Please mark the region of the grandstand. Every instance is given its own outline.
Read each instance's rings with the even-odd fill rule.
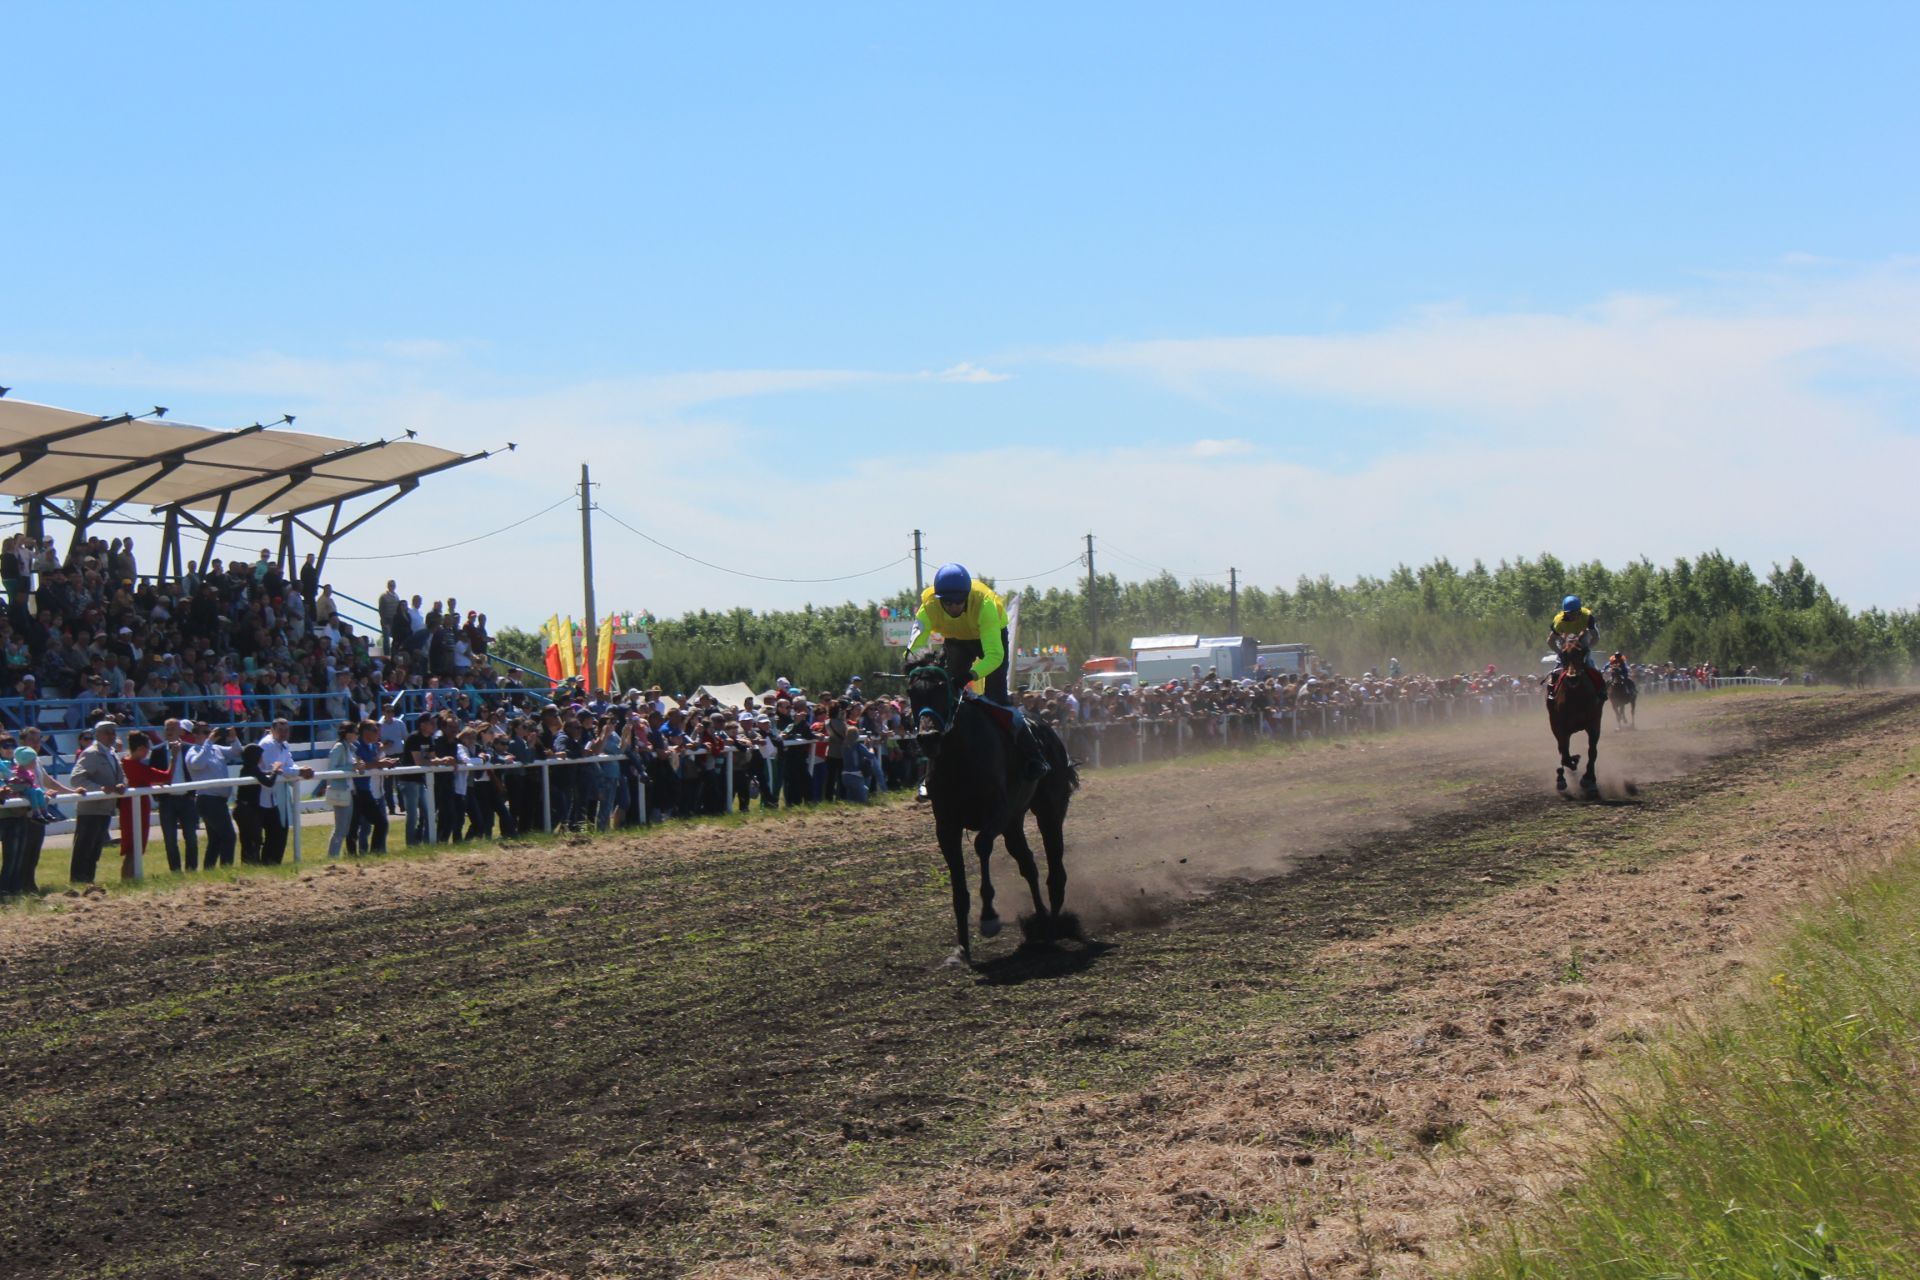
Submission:
[[[159,577],[178,576],[186,569],[183,534],[204,539],[196,562],[204,572],[223,536],[255,532],[245,522],[259,518],[276,539],[282,571],[292,577],[298,554],[296,530],[307,536],[321,568],[334,544],[415,490],[424,478],[481,460],[498,450],[464,454],[416,442],[412,431],[396,439],[362,443],[291,431],[292,415],[227,431],[163,420],[166,409],[105,417],[23,401],[0,399],[0,496],[13,497],[27,532],[41,538],[50,520],[71,527],[70,547],[76,548],[100,525],[132,526],[160,530]],[[348,508],[364,500],[371,504],[348,517]]]
[[[117,536],[158,538],[159,560],[127,585],[137,601],[169,600],[176,614],[186,606],[183,579],[205,579],[224,539],[246,534],[257,547],[271,540],[283,590],[294,591],[301,558],[311,553],[321,573],[334,546],[419,487],[423,479],[485,459],[498,450],[464,454],[418,442],[411,431],[395,439],[360,442],[292,431],[293,416],[225,431],[165,420],[166,409],[107,417],[9,398],[0,387],[0,492],[18,506],[20,527],[38,543],[56,529],[67,534],[64,563],[71,565],[111,527]],[[67,697],[51,696],[49,671],[41,668],[43,633],[35,640],[28,674],[39,673],[36,697],[19,689],[22,669],[14,666],[0,696],[0,729],[32,723],[49,732],[56,757],[72,750],[77,733],[110,704],[131,724],[155,724],[164,715],[189,714],[184,697],[129,696],[119,687],[92,697],[76,677]],[[321,683],[269,690],[264,667],[246,705],[294,719],[302,746],[326,743],[339,694]],[[300,654],[273,665],[300,675],[306,636],[324,636],[340,659],[338,669],[366,679],[368,642],[379,639],[378,619],[359,619],[360,636],[303,623],[295,629]],[[35,591],[25,578],[9,584],[6,634],[17,639],[37,633]],[[104,592],[89,603],[91,635],[106,637],[105,616],[139,630],[150,610],[111,605]],[[229,720],[227,701],[200,699],[190,710],[195,719]],[[205,656],[231,662],[238,680],[248,682],[236,655],[207,648]],[[187,621],[176,615],[167,626],[177,634]],[[140,595],[143,586],[159,591],[157,598]]]

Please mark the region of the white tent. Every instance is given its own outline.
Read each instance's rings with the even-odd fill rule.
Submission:
[[[723,685],[702,685],[696,693],[707,695],[722,705],[738,711],[742,708],[747,698],[756,696],[746,683],[734,683]]]

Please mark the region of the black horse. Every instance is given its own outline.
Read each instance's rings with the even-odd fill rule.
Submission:
[[[928,757],[927,793],[934,812],[937,839],[951,880],[957,944],[949,963],[970,963],[969,897],[962,845],[964,832],[976,831],[974,846],[980,866],[981,935],[992,938],[1000,929],[989,872],[989,857],[996,837],[1004,841],[1031,890],[1035,916],[1023,923],[1030,941],[1042,942],[1079,935],[1077,920],[1063,909],[1067,877],[1064,862],[1064,821],[1079,777],[1060,737],[1044,722],[1030,722],[1051,769],[1037,782],[1022,779],[1017,757],[994,709],[980,699],[955,700],[950,676],[938,665],[918,666],[908,673],[910,703],[923,754]],[[1024,831],[1024,818],[1033,813],[1048,862],[1047,895],[1043,901],[1035,858]]]
[[[1615,713],[1617,727],[1623,729],[1632,728],[1637,721],[1637,689],[1633,681],[1625,672],[1616,670],[1608,673],[1608,701]]]

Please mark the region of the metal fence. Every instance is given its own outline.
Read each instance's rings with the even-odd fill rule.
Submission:
[[[167,718],[188,718],[202,724],[265,725],[282,716],[290,722],[293,754],[304,761],[329,753],[340,721],[350,718],[351,704],[345,692],[278,694],[258,691],[237,696],[224,693],[72,699],[0,697],[0,723],[13,731],[29,726],[39,727],[55,763],[75,750],[78,733],[104,718],[127,717],[122,728],[159,728]],[[381,693],[382,706],[397,702],[410,726],[424,712],[457,707],[463,694],[469,707],[484,709],[516,696],[541,706],[551,700],[544,689],[486,687],[469,684]]]
[[[276,805],[295,810],[295,821],[290,824],[288,839],[293,864],[302,862],[301,814],[307,807],[297,797],[298,786],[321,780],[351,784],[354,780],[371,777],[384,780],[458,773],[487,774],[526,770],[540,770],[538,785],[541,800],[543,833],[553,831],[553,770],[595,767],[623,759],[618,756],[590,756],[573,759],[520,762],[481,762],[468,765],[401,766],[369,771],[314,771],[311,778],[280,778],[274,786]],[[143,879],[148,822],[140,816],[140,798],[257,788],[259,784],[249,777],[229,777],[150,787],[130,787],[118,792],[89,791],[63,798],[131,800],[134,814],[132,830],[132,878]],[[438,807],[429,797],[424,805],[428,844],[438,843]],[[0,802],[0,808],[17,811],[31,807],[25,797]],[[643,775],[639,785],[640,814],[646,814],[646,783]],[[53,832],[64,828],[66,823],[49,827]],[[729,756],[728,780],[731,785],[731,760]]]

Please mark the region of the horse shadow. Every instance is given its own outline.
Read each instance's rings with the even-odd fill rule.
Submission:
[[[1572,791],[1559,793],[1560,799],[1568,803],[1594,807],[1611,808],[1638,808],[1645,804],[1645,800],[1632,796],[1606,794],[1604,790],[1602,794],[1594,797],[1584,797]]]
[[[1073,977],[1088,971],[1113,948],[1113,944],[1089,940],[1066,944],[1023,945],[1006,954],[975,963],[974,970],[978,984],[988,986],[1008,986]]]

